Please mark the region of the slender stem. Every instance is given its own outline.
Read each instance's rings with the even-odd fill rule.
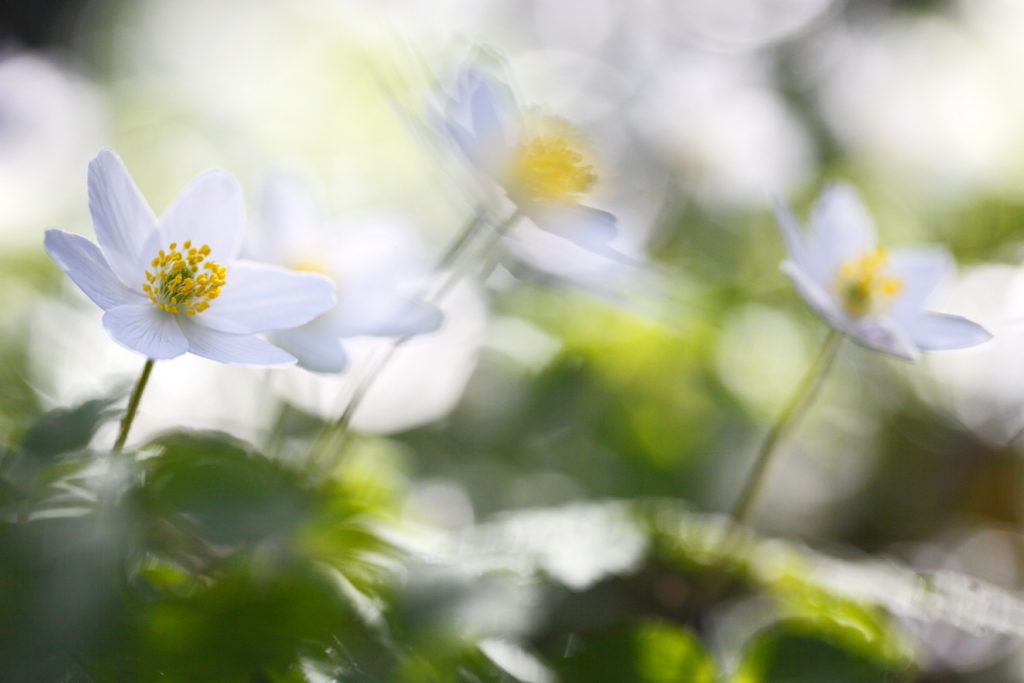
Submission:
[[[143,393],[155,362],[153,359],[147,359],[142,371],[135,385],[131,395],[124,415],[121,421],[120,431],[112,450],[114,454],[120,453],[124,446],[130,429],[133,422]]]
[[[766,478],[767,472],[780,441],[800,420],[807,411],[822,385],[837,355],[842,339],[842,334],[833,329],[830,332],[820,353],[796,392],[791,398],[765,437],[758,451],[752,468],[730,513],[731,522],[738,525],[745,524]]]
[[[455,240],[454,239],[434,268],[434,272],[439,272],[448,269],[462,252],[482,223],[485,216],[483,210],[478,210],[465,224]]]

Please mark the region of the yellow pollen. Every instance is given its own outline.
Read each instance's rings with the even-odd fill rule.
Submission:
[[[182,244],[187,253],[178,252],[176,242],[171,242],[166,251],[162,248],[150,263],[153,271],[145,271],[146,282],[140,286],[154,305],[168,313],[194,315],[207,309],[210,301],[218,297],[226,281],[226,268],[215,262],[205,260],[210,252],[209,246],[204,244],[197,249],[191,247],[191,239]]]
[[[524,142],[516,148],[510,173],[513,186],[528,198],[561,201],[573,201],[592,190],[597,180],[592,165],[588,163],[582,151],[581,141],[569,124],[563,120],[552,117],[544,117],[541,121],[540,129],[536,134],[528,136]]]
[[[885,273],[887,257],[885,248],[877,248],[841,265],[834,283],[835,290],[848,314],[856,317],[881,312],[903,288],[903,281]]]

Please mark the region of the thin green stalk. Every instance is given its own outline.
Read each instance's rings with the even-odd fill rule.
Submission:
[[[800,385],[766,435],[758,451],[752,468],[730,513],[730,518],[733,524],[740,525],[745,524],[766,478],[767,472],[781,439],[802,419],[819,391],[834,362],[842,341],[841,332],[831,330],[819,355]]]
[[[132,424],[136,415],[140,401],[155,362],[153,359],[147,359],[140,375],[134,387],[131,395],[124,415],[121,421],[120,431],[112,450],[113,454],[118,454],[122,451]]]

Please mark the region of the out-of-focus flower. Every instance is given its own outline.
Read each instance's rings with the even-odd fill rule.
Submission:
[[[509,87],[483,68],[467,67],[459,74],[454,93],[445,111],[445,126],[457,146],[474,167],[500,186],[519,211],[539,227],[596,252],[616,255],[607,243],[617,235],[616,219],[612,214],[582,204],[581,200],[593,190],[598,180],[583,137],[567,120],[531,108],[521,109]]]
[[[834,328],[867,347],[913,361],[922,350],[956,349],[977,345],[992,337],[984,328],[962,317],[926,311],[923,305],[951,269],[951,259],[945,249],[935,246],[899,250],[890,254],[883,248],[876,246],[873,223],[853,189],[845,184],[836,184],[824,191],[812,211],[809,230],[806,234],[788,208],[780,202],[776,212],[789,257],[781,266],[808,305]]]
[[[927,359],[928,374],[915,374],[915,387],[921,399],[955,417],[957,421],[987,443],[997,448],[1005,447],[1024,427],[1024,366],[1019,362],[1024,336],[1024,270],[1006,264],[984,263],[962,272],[953,284],[943,292],[937,303],[952,310],[970,305],[973,317],[994,333],[994,338],[990,343],[966,353],[933,355]]]
[[[444,314],[443,325],[434,333],[417,336],[406,342],[379,373],[352,416],[352,427],[356,430],[375,433],[394,433],[433,422],[447,414],[460,399],[474,371],[487,331],[487,308],[483,297],[471,279],[464,279],[438,303]],[[355,337],[344,340],[351,370],[343,374],[318,374],[295,369],[273,374],[274,386],[289,402],[324,419],[336,419],[351,399],[367,372],[373,371],[383,344],[381,339]]]
[[[266,192],[262,230],[249,251],[254,258],[296,269],[320,272],[336,281],[337,304],[314,320],[298,327],[273,331],[268,335],[271,341],[294,355],[301,366],[316,372],[340,372],[347,366],[347,356],[340,339],[356,336],[406,338],[436,330],[443,320],[440,311],[420,297],[408,295],[404,291],[422,272],[418,262],[412,233],[396,220],[385,217],[361,221],[362,225],[331,229],[320,217],[307,189],[294,179],[278,176],[271,180]]]
[[[782,97],[774,80],[770,52],[755,57],[733,54],[710,54],[690,49],[681,49],[654,64],[640,84],[636,97],[628,105],[629,122],[643,150],[685,180],[685,191],[715,210],[757,208],[771,190],[786,192],[806,185],[816,172],[816,151],[814,142],[796,108]]]
[[[968,202],[976,193],[998,192],[1007,196],[1020,196],[1021,174],[1019,125],[1020,109],[1014,94],[1019,77],[1012,60],[998,53],[995,38],[964,30],[955,23],[930,13],[907,13],[864,30],[839,24],[824,32],[804,62],[819,70],[821,117],[843,148],[844,155],[865,166],[871,176],[912,197],[916,195],[933,208]],[[981,11],[986,2],[971,2],[972,8]],[[1016,37],[1014,51],[1019,51]]]
[[[55,229],[47,230],[44,242],[48,254],[84,293],[104,310],[103,323],[108,333],[121,344],[154,360],[170,359],[188,352],[222,362],[253,365],[289,365],[295,358],[254,335],[258,332],[303,324],[334,304],[333,286],[327,278],[237,259],[244,229],[244,209],[241,190],[234,178],[223,171],[209,171],[189,185],[158,221],[138,191],[118,156],[110,150],[103,150],[88,165],[89,208],[100,247],[80,236]]]
[[[105,102],[94,84],[66,64],[31,52],[7,52],[0,49],[0,207],[0,229],[7,249],[13,245],[37,247],[39,236],[38,225],[49,225],[76,217],[77,196],[66,188],[77,187],[82,168],[106,136],[107,112]]]

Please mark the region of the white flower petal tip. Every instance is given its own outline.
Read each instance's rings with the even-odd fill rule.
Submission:
[[[324,374],[337,374],[346,370],[348,365],[348,356],[339,338],[320,328],[315,324],[287,330],[277,330],[269,334],[269,338],[272,343],[284,349],[296,357],[299,366],[309,371]]]
[[[239,254],[245,227],[244,197],[238,181],[230,174],[221,170],[212,170],[204,173],[192,181],[169,206],[160,221],[163,240],[168,243],[175,242],[181,244],[187,240],[209,245],[211,252],[224,262],[234,260]]]
[[[952,350],[968,348],[982,344],[992,339],[993,335],[983,327],[978,324],[959,316],[935,313],[925,313],[914,326],[912,332],[916,343],[922,350]]]
[[[964,348],[986,342],[991,336],[984,328],[964,318],[925,311],[927,300],[953,268],[952,259],[943,247],[929,246],[895,250],[891,255],[884,249],[876,247],[872,220],[852,187],[841,182],[826,188],[811,210],[810,230],[804,230],[783,202],[776,200],[775,213],[790,258],[781,267],[810,308],[829,324],[861,345],[905,360],[916,361],[924,351]]]
[[[188,351],[224,363],[277,367],[295,364],[295,357],[252,334],[256,332],[304,324],[335,305],[335,285],[327,277],[236,260],[245,223],[242,189],[234,177],[223,171],[211,171],[199,176],[175,199],[161,221],[157,221],[116,153],[104,148],[88,166],[89,207],[100,246],[61,230],[47,230],[43,246],[52,259],[89,298],[104,310],[103,326],[117,342],[154,360],[171,359]]]
[[[55,229],[45,231],[44,240],[44,248],[49,256],[74,283],[95,303],[105,311],[114,307],[134,302],[138,303],[142,301],[142,297],[125,287],[111,269],[100,249],[90,241],[80,236]]]
[[[102,149],[88,165],[88,204],[98,242],[109,265],[125,285],[133,287],[141,274],[137,267],[143,249],[150,237],[157,229],[156,218],[136,187],[122,161],[112,150]]]

